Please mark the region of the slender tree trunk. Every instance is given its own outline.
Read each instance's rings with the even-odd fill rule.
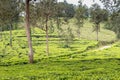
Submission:
[[[60,24],[59,17],[57,17],[57,30],[58,28],[58,31],[60,27]],[[58,32],[59,37],[60,35],[60,31],[59,31]]]
[[[60,20],[58,16],[57,19],[57,26],[58,32],[57,30],[58,34],[58,37],[61,38],[61,34],[60,36],[61,32],[60,24]],[[59,38],[59,44],[61,40]]]
[[[78,37],[79,35],[79,40],[80,38],[80,31]]]
[[[12,24],[10,24],[10,45],[12,48]]]
[[[2,27],[0,27],[0,38],[2,41]]]
[[[80,31],[80,27],[77,32],[78,36],[79,40],[80,38],[80,33],[81,35]]]
[[[29,63],[33,63],[33,54],[34,56],[33,52],[32,43],[30,31],[30,26],[29,17],[30,19],[29,10],[29,0],[26,0],[26,8],[25,6],[26,12],[26,33],[28,42],[29,50]]]
[[[97,42],[99,40],[98,37],[99,29],[97,24],[97,32],[96,30],[97,36]]]
[[[49,55],[49,42],[48,29],[48,15],[46,18],[46,51],[48,57]]]

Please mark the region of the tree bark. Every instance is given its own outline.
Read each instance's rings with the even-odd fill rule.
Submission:
[[[49,55],[49,42],[48,29],[48,15],[46,18],[46,53],[48,57]]]
[[[80,38],[80,33],[81,35],[80,31],[80,27],[77,31],[78,37],[79,40]]]
[[[26,0],[25,6],[26,4],[25,8],[26,10],[26,24],[25,29],[26,27],[26,33],[28,42],[29,50],[29,63],[33,63],[33,56],[34,56],[33,52],[32,43],[30,31],[30,25],[29,18],[30,20],[29,9],[29,0]]]
[[[12,24],[10,24],[10,45],[12,48]]]
[[[60,19],[61,18],[57,17],[57,27],[58,31],[57,29],[58,35],[59,38],[61,37],[60,33],[61,33],[60,23]],[[59,40],[59,44],[61,40],[59,39]]]
[[[97,36],[97,42],[99,39],[98,38],[99,28],[97,24],[97,32],[96,30]]]
[[[2,27],[0,27],[0,38],[2,41]]]

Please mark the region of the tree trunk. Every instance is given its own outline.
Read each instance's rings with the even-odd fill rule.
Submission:
[[[81,35],[80,31],[80,27],[77,31],[78,37],[79,40],[80,38],[80,33]]]
[[[10,24],[10,45],[12,48],[12,24]]]
[[[2,41],[2,27],[0,27],[0,38]]]
[[[57,27],[58,37],[61,38],[61,31],[62,31],[60,27],[60,20],[58,16],[57,19]],[[59,44],[61,40],[59,38]]]
[[[48,29],[48,15],[46,18],[46,51],[48,57],[49,55],[49,42]]]
[[[99,39],[98,38],[99,28],[97,24],[97,32],[96,30],[97,36],[97,42]]]
[[[29,0],[26,0],[26,8],[25,6],[26,12],[26,33],[28,42],[29,50],[29,63],[33,63],[33,54],[34,56],[33,52],[32,43],[30,31],[30,26],[29,17],[30,19],[29,10]]]

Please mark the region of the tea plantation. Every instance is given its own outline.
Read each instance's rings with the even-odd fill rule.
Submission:
[[[115,43],[109,48],[101,50],[97,47],[99,47],[99,42],[92,40],[79,39],[75,39],[73,43],[69,45],[71,47],[67,47],[63,46],[64,42],[60,40],[56,34],[50,34],[49,37],[50,55],[46,57],[46,48],[45,35],[43,31],[36,29],[32,34],[33,47],[34,51],[34,64],[29,64],[28,61],[28,51],[27,42],[24,30],[14,30],[13,33],[13,44],[11,48],[9,45],[9,32],[6,31],[2,33],[2,38],[0,44],[0,80],[120,80],[120,75],[119,77],[120,71],[120,44],[119,42]]]

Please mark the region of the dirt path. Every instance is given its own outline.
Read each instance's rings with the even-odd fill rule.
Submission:
[[[107,49],[112,47],[112,45],[106,45],[108,46],[104,46],[98,49],[98,50],[102,50]]]

